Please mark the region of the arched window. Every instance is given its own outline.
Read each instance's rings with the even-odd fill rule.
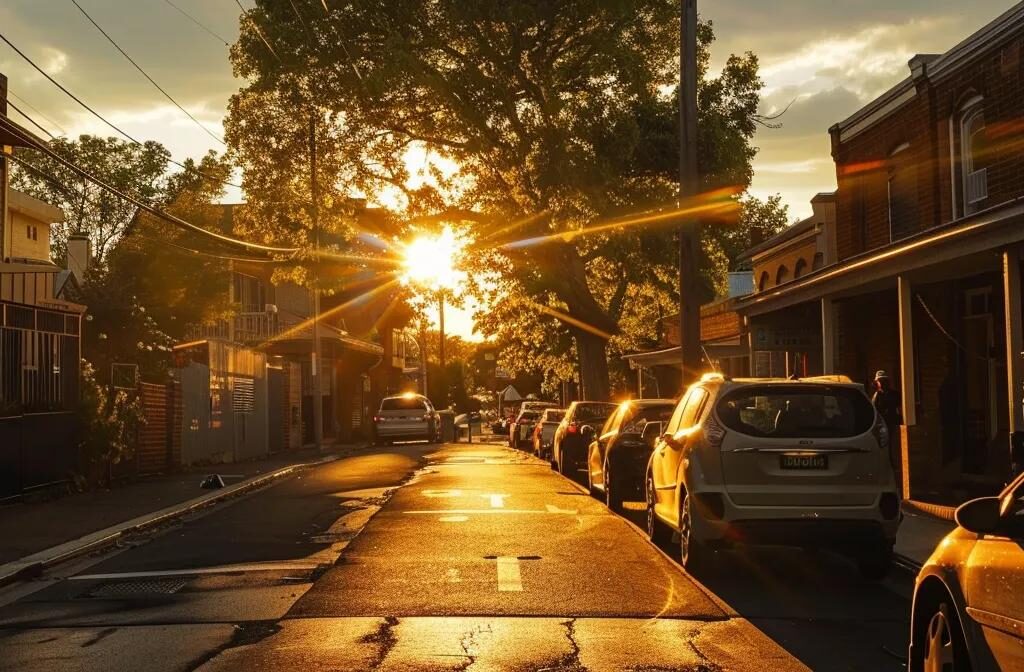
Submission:
[[[961,105],[959,117],[959,181],[962,206],[959,211],[965,216],[973,213],[980,209],[980,204],[988,197],[987,188],[987,173],[986,166],[989,161],[983,99],[979,96],[974,96]]]
[[[793,275],[794,279],[799,278],[806,272],[807,262],[803,258],[799,258],[796,262],[794,266],[794,271]]]
[[[758,291],[764,291],[768,286],[769,279],[769,275],[767,271],[763,271],[759,277],[758,286]]]
[[[790,278],[789,272],[788,268],[784,265],[780,265],[777,270],[776,275],[776,279],[775,284],[780,285],[789,280]]]

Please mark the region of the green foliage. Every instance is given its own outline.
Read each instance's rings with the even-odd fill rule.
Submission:
[[[102,262],[121,236],[129,230],[136,213],[136,207],[78,176],[55,160],[34,150],[18,148],[15,152],[41,171],[36,171],[17,163],[11,177],[12,187],[60,208],[65,213],[65,222],[52,227],[51,249],[54,259],[64,260],[67,238],[70,234],[81,231],[89,234],[97,260]],[[161,144],[152,141],[139,146],[118,139],[83,135],[76,140],[57,138],[49,143],[49,147],[62,158],[83,168],[117,189],[148,202],[159,203],[164,202],[167,192],[166,172],[170,154]]]
[[[81,397],[78,412],[83,424],[82,440],[79,446],[92,474],[99,468],[132,458],[137,431],[145,422],[140,398],[136,395],[120,390],[112,395],[97,382],[95,367],[87,360],[82,363],[81,382]]]
[[[499,3],[452,0],[441,2],[355,0],[321,11],[302,5],[258,0],[231,53],[236,73],[251,83],[232,100],[227,139],[245,167],[250,199],[266,201],[255,208],[254,233],[280,236],[280,222],[299,219],[276,214],[277,202],[301,203],[299,188],[286,188],[302,175],[301,110],[318,109],[329,126],[324,143],[334,184],[372,195],[388,189],[400,191],[405,215],[434,214],[472,224],[479,243],[473,258],[495,281],[475,288],[488,299],[483,333],[497,337],[513,370],[542,370],[554,381],[571,375],[563,360],[575,352],[590,397],[608,396],[606,342],[623,331],[622,319],[638,296],[673,302],[674,219],[577,236],[593,224],[674,205],[678,175],[678,122],[672,88],[677,86],[678,3],[673,0],[511,0]],[[754,55],[732,56],[718,76],[708,74],[711,24],[700,27],[700,160],[706,189],[728,186],[741,190],[749,184],[760,80]],[[421,187],[409,190],[410,170],[405,160],[410,147],[437,157]],[[704,261],[708,299],[720,288],[725,257],[719,240]],[[268,37],[282,61],[269,52],[258,30]],[[437,168],[442,162],[457,166],[451,175]]]

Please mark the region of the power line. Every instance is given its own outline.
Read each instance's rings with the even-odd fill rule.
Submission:
[[[164,211],[132,196],[128,195],[54,152],[47,144],[4,116],[0,115],[0,125],[13,133],[31,148],[42,152],[79,176],[92,182],[101,188],[159,218],[163,219],[184,229],[210,237],[225,243],[271,253],[296,254],[301,250],[297,248],[286,248],[253,243],[205,229]]]
[[[73,100],[119,134],[137,146],[143,146],[143,143],[127,133],[104,117],[71,92],[51,76],[23,52],[14,45],[4,34],[0,32],[0,39],[4,42],[32,67],[54,85]],[[197,169],[191,168],[198,174],[209,180],[241,189],[241,185],[205,174]],[[184,169],[190,169],[187,165],[173,159],[169,162]]]
[[[240,0],[235,0],[235,2],[242,12],[244,17],[249,20],[250,23],[258,36],[270,52],[278,62],[283,64],[282,60],[263,33],[254,19],[250,15],[248,10],[241,4]]]
[[[70,0],[76,7],[101,34],[160,92],[173,104],[207,134],[223,146],[227,146],[222,139],[198,120],[181,105],[142,68],[89,14],[76,0]]]
[[[164,0],[164,2],[179,12],[204,31],[222,43],[227,47],[231,47],[228,41],[202,23],[197,19],[170,0]]]
[[[286,262],[277,260],[223,255],[195,249],[142,233],[135,231],[133,235],[196,255],[205,256],[218,259],[251,263],[264,263],[274,264]],[[87,201],[95,203],[84,191],[77,191],[53,175],[28,161],[17,156],[8,156],[30,171],[35,173],[51,182],[59,188]]]
[[[6,103],[23,117],[46,135],[52,140],[56,139],[52,133],[29,116],[24,112],[11,100],[7,99]]]
[[[68,135],[67,131],[62,126],[35,107],[28,101],[9,89],[8,90],[8,96],[11,96],[18,100],[29,109],[37,114],[50,124],[58,129],[62,135]]]

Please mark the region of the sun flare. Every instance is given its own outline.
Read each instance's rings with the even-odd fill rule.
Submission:
[[[437,291],[441,290],[456,291],[466,280],[466,273],[459,268],[467,241],[449,227],[445,227],[439,234],[421,234],[403,246],[402,257],[402,282],[428,290]]]

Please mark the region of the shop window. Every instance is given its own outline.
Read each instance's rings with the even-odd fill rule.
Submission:
[[[958,126],[959,138],[958,148],[960,153],[959,168],[959,181],[962,206],[960,211],[966,216],[978,211],[982,202],[988,197],[987,186],[987,165],[989,156],[983,100],[980,96],[975,96],[961,106]],[[954,185],[958,182],[954,175]]]
[[[904,143],[892,151],[889,155],[887,188],[889,231],[890,242],[898,241],[912,234],[918,229],[917,216],[917,181],[916,168],[910,156],[908,143]]]
[[[780,265],[777,270],[776,275],[775,284],[780,285],[786,282],[790,279],[789,269],[784,265]]]
[[[794,279],[799,278],[806,273],[807,266],[807,262],[803,258],[799,258],[796,262],[794,266],[794,271],[793,275]]]

